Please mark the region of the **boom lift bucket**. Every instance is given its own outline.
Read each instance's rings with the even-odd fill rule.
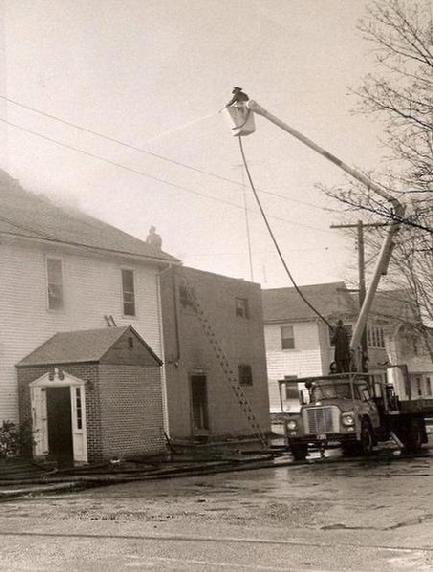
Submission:
[[[240,136],[246,136],[256,131],[254,112],[246,107],[245,105],[241,105],[226,107],[223,111],[231,127],[233,135],[237,137]]]

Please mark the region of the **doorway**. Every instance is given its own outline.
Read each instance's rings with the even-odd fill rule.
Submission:
[[[209,430],[208,403],[207,394],[207,381],[205,375],[191,375],[192,414],[193,428],[193,433],[207,433]]]
[[[73,465],[73,446],[72,429],[71,406],[71,396],[69,387],[57,387],[55,388],[46,388],[47,421],[48,435],[48,444],[49,454],[57,459],[59,467],[67,467]]]

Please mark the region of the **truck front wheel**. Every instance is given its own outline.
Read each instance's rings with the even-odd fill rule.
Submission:
[[[370,423],[368,419],[363,419],[361,427],[360,443],[361,447],[361,451],[363,455],[367,456],[371,455],[373,448],[373,435]]]
[[[299,444],[296,445],[292,445],[290,446],[290,450],[293,456],[296,461],[303,460],[307,457],[308,449],[307,445]]]

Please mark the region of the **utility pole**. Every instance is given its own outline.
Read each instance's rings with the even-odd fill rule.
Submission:
[[[351,224],[331,225],[330,228],[335,229],[346,228],[350,229],[357,228],[358,258],[359,288],[359,307],[362,308],[366,295],[367,290],[366,286],[365,269],[365,253],[364,228],[368,227],[379,228],[377,227],[387,226],[387,223],[365,223],[361,220],[357,220],[359,222]],[[366,322],[361,339],[361,371],[366,372],[368,371],[368,351],[367,322]]]
[[[248,213],[247,202],[244,167],[243,164],[240,164],[235,166],[240,168],[242,188],[242,193],[243,203],[245,222],[246,233],[248,252],[249,270],[250,280],[254,283],[254,277],[253,262],[251,240],[250,225]]]

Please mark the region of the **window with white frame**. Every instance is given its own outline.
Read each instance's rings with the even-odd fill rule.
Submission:
[[[286,326],[281,326],[281,348],[284,349],[294,349],[295,347],[294,327],[291,325],[284,325]]]
[[[385,341],[384,330],[383,326],[375,325],[369,325],[367,329],[367,335],[368,347],[375,348],[385,348]]]
[[[126,316],[136,316],[135,300],[134,279],[134,274],[133,270],[127,269],[122,269],[122,281],[123,303],[123,314]]]
[[[285,390],[283,398],[287,400],[299,400],[299,390],[297,380],[297,376],[287,375],[283,378],[287,383],[284,384]]]
[[[416,376],[418,377],[415,377],[416,395],[419,397],[423,396],[422,395],[422,380],[420,376]]]
[[[47,293],[48,307],[49,310],[62,310],[64,307],[64,297],[63,274],[63,270],[62,259],[47,257],[46,260]]]

